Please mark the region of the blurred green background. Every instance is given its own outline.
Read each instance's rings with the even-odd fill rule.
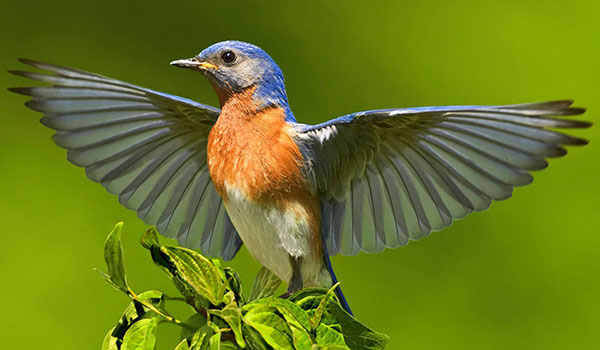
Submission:
[[[299,3],[227,1],[3,1],[0,6],[0,66],[5,69],[23,69],[14,59],[21,56],[73,66],[217,106],[217,98],[201,75],[168,66],[170,60],[194,55],[212,43],[229,38],[253,42],[268,51],[285,72],[291,106],[300,121],[314,123],[354,111],[392,107],[457,104],[504,104],[570,98],[589,109],[586,117],[596,122],[600,116],[600,1],[413,1],[409,2],[317,1]],[[403,248],[374,255],[333,258],[333,263],[356,315],[368,325],[391,336],[390,349],[593,349],[600,347],[600,186],[599,182],[600,128],[576,131],[593,142],[588,147],[573,149],[566,158],[552,161],[548,170],[536,174],[534,184],[516,191],[513,199],[493,204],[490,210],[457,222],[449,229]],[[2,229],[0,349],[99,349],[104,334],[117,320],[128,301],[92,271],[92,267],[104,267],[101,245],[115,222],[123,220],[126,267],[132,287],[138,291],[154,288],[175,292],[138,242],[146,226],[99,185],[86,179],[83,170],[66,162],[65,152],[50,141],[51,132],[37,122],[41,115],[23,107],[24,97],[9,93],[3,88],[30,84],[21,78],[0,73],[0,113],[3,125],[0,140],[0,216]],[[239,270],[248,289],[259,267],[244,250],[229,264]],[[180,330],[165,325],[158,349],[169,349]]]

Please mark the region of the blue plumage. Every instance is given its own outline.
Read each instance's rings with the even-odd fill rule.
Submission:
[[[289,106],[284,81],[284,77],[282,71],[272,58],[265,51],[254,45],[243,42],[230,40],[217,43],[207,48],[195,57],[202,61],[218,56],[224,52],[230,51],[234,52],[237,58],[236,67],[235,71],[226,69],[229,67],[223,67],[216,71],[209,74],[216,74],[218,81],[224,82],[229,86],[237,90],[242,90],[252,85],[256,86],[255,96],[260,105],[264,107],[269,106],[275,106],[283,108],[285,112],[287,122],[297,122]]]

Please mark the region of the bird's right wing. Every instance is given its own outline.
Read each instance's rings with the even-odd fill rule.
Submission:
[[[54,74],[20,71],[10,71],[14,74],[53,85],[37,87],[12,88],[11,91],[33,97],[26,104],[29,108],[44,113],[43,124],[57,131],[53,138],[56,144],[68,150],[67,157],[73,164],[84,167],[89,178],[100,183],[110,192],[119,196],[119,201],[128,208],[135,210],[140,218],[149,224],[155,225],[161,234],[178,240],[180,244],[192,248],[199,248],[208,255],[231,259],[239,249],[241,241],[230,220],[211,180],[207,168],[206,144],[209,132],[220,113],[218,109],[175,96],[165,94],[79,70],[36,61],[21,59],[23,63]]]

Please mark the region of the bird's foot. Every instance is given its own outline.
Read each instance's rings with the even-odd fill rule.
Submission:
[[[279,296],[279,298],[286,299],[288,299],[293,293],[294,292],[286,291],[285,293]]]
[[[298,257],[294,257],[290,256],[290,261],[292,268],[292,278],[290,279],[286,293],[282,294],[280,298],[286,299],[296,292],[302,289],[303,285],[303,281],[301,269],[302,258]]]

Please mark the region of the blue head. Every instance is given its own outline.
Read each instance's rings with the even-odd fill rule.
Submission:
[[[193,58],[174,61],[170,64],[181,67],[190,68],[203,72],[211,82],[220,98],[222,104],[231,96],[254,87],[254,99],[259,107],[277,106],[286,109],[287,120],[294,120],[288,104],[282,71],[268,54],[257,46],[248,43],[237,41],[224,41],[212,45]]]

